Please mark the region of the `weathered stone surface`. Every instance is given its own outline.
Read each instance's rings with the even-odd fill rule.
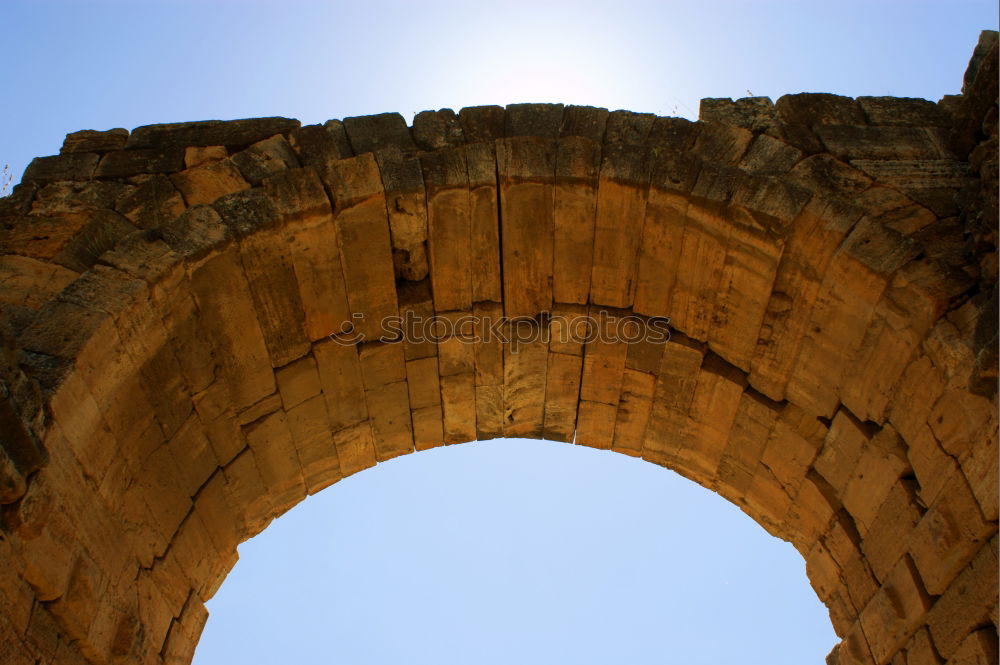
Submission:
[[[747,97],[734,101],[729,98],[711,98],[701,100],[699,111],[699,120],[708,123],[717,123],[746,129],[755,132],[766,129],[775,122],[775,106],[768,97]]]
[[[409,129],[397,113],[304,127],[285,119],[190,123],[69,136],[63,154],[34,162],[28,184],[0,203],[0,499],[3,504],[0,547],[0,651],[26,655],[25,662],[188,662],[205,618],[204,605],[236,560],[236,546],[306,496],[389,457],[440,445],[503,436],[545,437],[640,456],[715,490],[805,556],[807,573],[842,639],[829,662],[906,665],[995,661],[997,492],[996,339],[996,39],[988,36],[974,56],[964,95],[940,103],[808,94],[779,99],[705,100],[701,122],[553,103],[424,112]]]
[[[553,216],[554,189],[552,183],[555,174],[556,146],[553,141],[529,138],[499,140],[497,147],[497,167],[501,213],[502,254],[505,312],[508,317],[533,317],[552,308],[552,286],[551,271],[553,252],[554,225]]]
[[[384,186],[393,252],[393,259],[397,277],[413,281],[424,279],[428,275],[427,242],[428,222],[427,203],[419,159],[405,156],[397,150],[379,151],[377,158]]]
[[[293,265],[285,244],[276,242],[271,230],[279,224],[279,214],[274,206],[259,189],[227,196],[215,203],[222,219],[240,239],[239,244],[241,261],[253,298],[259,322],[274,367],[282,366],[306,353],[310,345],[305,333],[304,314]]]
[[[505,122],[505,137],[529,136],[547,138],[558,138],[561,132],[564,109],[563,104],[511,104],[506,107]]]
[[[234,192],[248,189],[250,186],[231,160],[220,160],[206,163],[178,172],[171,177],[172,182],[184,198],[186,205],[191,206],[199,204],[210,204],[220,197]]]
[[[477,143],[466,146],[466,164],[469,176],[472,255],[472,296],[474,302],[485,302],[498,303],[502,301],[501,258],[497,168],[494,145],[486,143]]]
[[[459,121],[462,127],[466,142],[470,143],[495,140],[504,137],[505,112],[503,107],[497,106],[479,106],[477,107],[467,107],[460,110],[459,115]]]
[[[102,157],[94,173],[94,177],[101,178],[120,178],[146,174],[165,173],[167,174],[182,170],[184,166],[184,154],[181,148],[149,148],[147,149],[132,149],[109,152]]]
[[[130,134],[127,144],[128,148],[145,148],[165,146],[174,147],[223,145],[230,148],[244,148],[256,142],[275,135],[287,133],[299,127],[300,123],[292,119],[274,117],[221,121],[217,120],[150,125],[136,128]]]
[[[998,568],[997,549],[997,539],[995,535],[990,542],[983,545],[969,563],[936,601],[928,614],[927,621],[935,647],[944,658],[950,658],[959,648],[968,635],[988,620],[990,609],[996,602],[997,572]]]
[[[345,118],[343,124],[355,155],[360,155],[367,152],[377,152],[390,148],[398,149],[404,153],[413,152],[416,148],[405,121],[399,113],[385,113],[376,115]]]
[[[803,153],[798,149],[766,134],[760,134],[755,136],[747,151],[739,163],[740,167],[749,171],[771,175],[784,175],[803,157]]]
[[[14,255],[0,256],[0,302],[30,307],[35,309],[54,296],[77,277],[78,273],[58,265],[54,265],[33,258]]]
[[[911,551],[927,590],[933,594],[942,594],[954,577],[996,530],[996,525],[985,521],[963,474],[953,473],[938,499],[930,506],[913,533],[911,540]]]
[[[239,170],[243,177],[252,184],[259,184],[264,178],[299,166],[299,160],[283,135],[277,135],[255,143],[246,149],[231,156],[232,162]]]
[[[601,155],[600,143],[577,137],[569,137],[558,141],[555,167],[556,175],[553,205],[554,236],[553,241],[553,297],[556,302],[586,304],[589,296],[591,271],[593,263],[595,224],[597,211],[598,179]]]
[[[925,99],[913,98],[879,97],[863,96],[856,99],[871,125],[903,126],[916,127],[946,127],[949,123],[948,117],[938,105]]]
[[[332,334],[342,334],[352,321],[346,290],[335,223],[329,200],[317,175],[311,168],[289,170],[266,179],[262,185],[283,220],[293,268],[304,313],[305,332],[310,341],[315,341]]]
[[[137,229],[125,218],[112,210],[102,209],[63,214],[56,217],[23,217],[6,229],[0,229],[0,242],[12,247],[17,247],[20,255],[48,261],[77,272],[84,271],[96,263],[99,256],[113,247],[116,242]]]
[[[471,310],[473,300],[471,204],[468,176],[464,149],[441,151],[422,157],[420,163],[427,192],[426,215],[426,233],[430,263],[433,267],[431,278],[435,308],[438,312]]]
[[[186,168],[192,168],[216,161],[225,159],[229,154],[225,146],[187,146],[184,151],[185,156],[184,160]]]
[[[170,222],[185,210],[186,205],[182,196],[168,177],[161,175],[154,175],[143,181],[131,192],[117,201],[115,209],[127,217],[139,227],[144,229],[159,228]]]
[[[59,153],[95,152],[100,153],[123,148],[129,136],[129,131],[120,127],[105,131],[85,130],[69,133],[65,138]]]
[[[948,661],[955,665],[986,665],[997,662],[998,658],[997,633],[995,627],[987,627],[970,634],[962,643],[958,649]]]
[[[35,181],[41,183],[66,180],[87,180],[91,178],[98,164],[100,158],[97,153],[88,152],[35,158],[26,169],[23,176],[25,182]]]
[[[413,123],[412,132],[414,141],[421,150],[430,151],[449,146],[458,146],[464,144],[464,136],[461,125],[456,114],[450,109],[443,109],[438,111],[424,111],[415,115]]]
[[[353,156],[353,151],[344,131],[342,123],[332,120],[324,125],[309,125],[293,130],[289,136],[289,143],[296,152],[301,163],[305,166],[313,166],[319,168],[326,163]]]
[[[609,113],[607,109],[594,107],[570,105],[564,108],[560,136],[565,137],[573,136],[586,138],[599,143],[603,141],[607,120]]]
[[[370,154],[338,162],[334,186],[335,222],[349,305],[353,312],[363,316],[353,323],[366,340],[376,340],[381,336],[382,322],[388,317],[397,316],[397,305],[389,228],[384,196],[375,161]],[[363,192],[369,195],[360,200]],[[346,201],[351,201],[353,205],[347,206]]]

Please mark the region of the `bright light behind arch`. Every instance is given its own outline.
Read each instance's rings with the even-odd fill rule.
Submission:
[[[573,665],[748,662],[778,665],[821,661],[836,641],[826,612],[807,582],[803,558],[788,544],[775,539],[726,500],[663,468],[615,453],[544,441],[500,440],[446,447],[398,458],[350,477],[304,502],[240,548],[241,559],[208,607],[211,613],[194,664],[272,662],[435,665]]]

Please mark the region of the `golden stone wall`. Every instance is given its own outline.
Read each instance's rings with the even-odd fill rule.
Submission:
[[[397,113],[305,126],[284,118],[200,122],[70,134],[60,155],[36,159],[0,210],[0,662],[13,664],[188,663],[206,617],[204,606],[236,560],[236,546],[308,495],[382,460],[439,445],[505,436],[540,437],[618,451],[665,466],[730,499],[772,534],[794,543],[842,641],[828,660],[845,665],[997,662],[997,35],[984,32],[959,95],[940,101],[803,94],[778,99],[703,100],[700,121],[543,103],[420,113],[410,128]],[[389,317],[427,321],[458,334],[442,339],[386,338],[379,325]],[[657,329],[669,317],[670,340],[623,333]],[[596,340],[572,337],[589,320]]]

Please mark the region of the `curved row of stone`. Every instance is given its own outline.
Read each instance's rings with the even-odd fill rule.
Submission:
[[[843,642],[838,662],[887,663],[907,652],[954,659],[982,642],[984,622],[996,625],[996,395],[990,334],[995,335],[995,240],[972,218],[989,168],[995,168],[995,81],[991,98],[994,124],[968,148],[954,129],[995,70],[995,44],[977,86],[950,104],[810,95],[705,103],[702,122],[560,105],[521,105],[423,113],[410,128],[395,114],[304,127],[285,119],[180,124],[70,135],[60,156],[35,161],[8,206],[0,262],[0,296],[9,335],[2,395],[4,509],[0,588],[11,610],[0,619],[0,639],[26,662],[187,662],[205,617],[203,606],[235,560],[236,545],[306,496],[349,474],[413,449],[498,436],[540,436],[626,452],[671,468],[731,499],[771,532],[794,542]],[[496,340],[378,341],[382,319],[407,315],[453,322],[522,317],[533,332],[514,347]],[[674,335],[668,343],[581,343],[560,339],[567,325],[603,312],[645,323],[669,315]],[[993,141],[993,161],[969,157]]]

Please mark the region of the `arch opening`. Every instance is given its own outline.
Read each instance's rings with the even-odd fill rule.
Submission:
[[[209,605],[209,618],[195,654],[194,665],[226,659],[260,663],[279,658],[305,663],[331,659],[354,663],[406,661],[416,663],[605,662],[722,662],[738,656],[749,662],[820,662],[836,641],[826,611],[805,579],[803,558],[788,545],[767,535],[731,504],[670,473],[634,459],[585,448],[527,440],[496,440],[438,449],[381,464],[312,496],[240,548],[240,560]]]

